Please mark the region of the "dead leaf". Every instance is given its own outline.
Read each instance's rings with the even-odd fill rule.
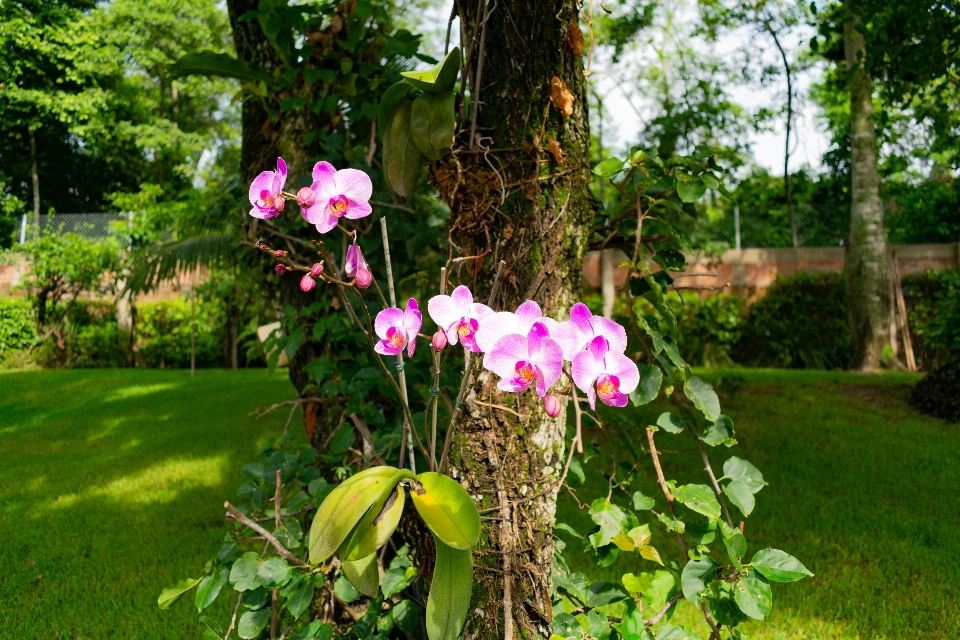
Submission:
[[[564,154],[560,145],[558,141],[552,138],[548,138],[548,150],[558,164],[562,164],[564,160]]]
[[[573,112],[573,108],[574,96],[566,87],[562,80],[558,76],[554,75],[551,80],[551,104],[561,112],[564,117],[569,117]]]
[[[339,310],[341,305],[340,300],[338,297],[333,297],[330,304],[333,309],[335,310]]]
[[[567,37],[568,45],[573,53],[578,56],[582,56],[584,49],[584,38],[583,33],[576,21],[570,22]]]
[[[342,30],[344,25],[343,18],[338,14],[334,14],[331,19],[329,29],[330,27],[331,32],[335,34]]]
[[[514,233],[514,229],[513,225],[508,223],[506,227],[503,230],[501,234],[504,239],[509,240],[511,239]]]

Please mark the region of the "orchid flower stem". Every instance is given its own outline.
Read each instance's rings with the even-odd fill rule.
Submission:
[[[446,433],[444,446],[439,465],[443,473],[446,473],[447,461],[452,438],[470,383],[472,376],[472,353],[465,350],[464,375],[453,412]],[[498,266],[487,305],[492,307],[498,294],[502,277],[506,263],[502,259]]]
[[[441,361],[439,352],[433,351],[434,369],[434,383],[431,392],[432,397],[431,418],[432,422],[430,442],[430,460],[431,470],[435,472],[438,468],[436,456],[437,428],[437,420],[439,396],[439,388],[441,368]],[[440,295],[446,295],[446,267],[441,267],[440,276],[440,285],[439,287]]]
[[[380,221],[388,283],[391,307],[396,307],[397,303],[394,283],[386,218],[382,217]],[[413,449],[412,433],[415,429],[413,421],[405,416],[405,437],[401,442],[401,468],[403,460],[403,449],[405,444],[408,450],[410,471],[416,475],[415,453]],[[406,408],[406,414],[409,414],[409,405],[403,358],[403,353],[396,355],[401,401]]]

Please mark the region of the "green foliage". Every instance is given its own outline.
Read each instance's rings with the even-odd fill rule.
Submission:
[[[740,361],[758,366],[821,368],[845,368],[852,356],[852,347],[845,319],[845,293],[842,277],[835,273],[816,273],[798,272],[789,276],[778,278],[761,299],[751,305],[745,320],[742,337],[738,348]]]
[[[29,302],[22,298],[10,297],[8,298],[0,298],[0,355],[7,351],[16,350],[24,350],[34,345],[37,338],[36,327],[31,316],[31,308]]]
[[[181,368],[190,366],[190,341],[192,326],[195,322],[195,337],[196,363],[198,367],[218,366],[223,360],[222,332],[225,321],[225,310],[219,301],[200,302],[193,305],[187,300],[177,298],[172,300],[137,304],[136,330],[137,334],[137,361],[141,366],[163,368],[168,367]]]

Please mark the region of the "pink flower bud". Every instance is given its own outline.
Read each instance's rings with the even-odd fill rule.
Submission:
[[[287,252],[283,250],[278,249],[273,252],[274,256],[277,258],[281,258],[286,256]]]
[[[316,287],[316,282],[309,274],[305,274],[302,278],[300,282],[300,287],[303,292],[307,293]]]
[[[277,264],[274,268],[274,270],[276,274],[281,276],[285,274],[287,270],[287,266],[281,263],[282,264]]]
[[[369,269],[365,261],[362,252],[357,244],[353,242],[347,249],[344,264],[345,276],[349,279],[355,278],[359,269]]]
[[[362,289],[368,288],[372,283],[373,277],[370,271],[365,268],[359,268],[355,276],[355,282],[356,286]]]
[[[278,196],[274,201],[274,207],[278,212],[284,210],[285,201],[282,196]]]
[[[313,264],[310,270],[310,274],[314,277],[320,277],[324,271],[324,267],[322,261],[317,263]]]
[[[544,407],[547,414],[552,417],[555,417],[559,415],[561,411],[561,404],[557,397],[551,394],[544,396]]]
[[[304,208],[308,208],[314,204],[316,200],[316,193],[309,187],[302,187],[297,193],[296,198],[298,205]]]
[[[269,249],[266,245],[262,244],[261,244],[257,246],[262,252],[266,252],[270,250]]]
[[[438,330],[432,337],[432,346],[434,350],[438,352],[443,350],[443,349],[447,344],[447,338],[445,334],[442,330]]]

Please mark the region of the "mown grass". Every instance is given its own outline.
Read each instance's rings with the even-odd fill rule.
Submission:
[[[797,583],[774,585],[774,610],[764,624],[751,623],[743,627],[751,639],[842,638],[853,639],[960,638],[960,552],[960,427],[920,415],[906,404],[909,385],[918,378],[909,375],[861,376],[852,374],[808,371],[741,370],[704,375],[721,382],[723,411],[735,419],[739,446],[709,450],[716,470],[732,454],[749,460],[763,472],[769,485],[757,495],[757,508],[745,522],[750,554],[769,545],[797,556],[817,575]],[[605,429],[588,432],[603,450],[625,455],[615,431],[622,430],[636,441],[664,407],[659,405],[620,412],[604,411]],[[567,555],[572,567],[596,578],[619,581],[622,573],[654,569],[652,562],[629,559],[602,570],[592,568],[579,541],[561,533],[568,543]],[[665,475],[685,482],[709,483],[698,453],[663,455]],[[561,498],[557,517],[585,533],[592,525],[588,515],[568,496]],[[586,465],[587,484],[577,492],[584,502],[607,494],[607,484],[595,464]],[[635,486],[664,503],[648,457],[641,466],[644,478]],[[692,447],[689,435],[657,435],[658,448],[680,450]],[[697,618],[692,606],[682,600],[675,619],[693,627]],[[676,544],[661,533],[653,542],[677,557]],[[709,637],[705,623],[695,625],[703,638]],[[629,504],[624,493],[619,491],[619,504]],[[722,549],[714,555],[725,562]]]
[[[291,397],[292,390],[284,374],[268,377],[264,371],[199,371],[194,381],[183,371],[87,370],[0,373],[0,638],[197,638],[202,630],[188,600],[163,613],[155,607],[159,590],[185,577],[194,576],[217,548],[224,532],[221,505],[241,482],[239,470],[263,441],[280,433],[285,415],[275,414],[255,422],[253,408]],[[766,625],[747,624],[750,638],[845,638],[849,639],[950,638],[960,637],[960,552],[960,428],[917,415],[905,402],[910,376],[862,376],[821,372],[747,370],[704,374],[708,379],[723,375],[723,410],[735,418],[740,445],[731,450],[710,450],[716,468],[731,454],[749,459],[761,469],[770,485],[762,490],[746,529],[752,552],[769,544],[798,556],[817,576],[794,584],[775,586],[775,608]],[[663,407],[603,413],[607,428],[588,432],[603,450],[623,454],[616,429],[637,440]],[[664,455],[665,473],[684,482],[705,482],[701,462],[692,454]],[[578,542],[568,537],[567,557],[576,568],[591,571],[594,578],[619,579],[622,572],[638,570],[635,562],[622,562],[603,571],[591,570]],[[582,532],[590,528],[589,517],[566,495],[559,504],[559,517]],[[577,489],[582,500],[606,495],[606,483],[593,462],[587,465],[587,487]],[[661,449],[685,449],[684,436],[661,435]],[[638,488],[657,496],[648,463]],[[682,602],[674,621],[695,622],[692,608]],[[229,618],[224,598],[212,617]],[[654,543],[675,555],[669,540],[655,538]]]
[[[0,372],[0,632],[0,638],[20,639],[47,638],[199,638],[201,630],[191,598],[167,611],[159,611],[155,600],[162,589],[188,576],[197,577],[224,535],[222,501],[231,498],[242,480],[238,469],[255,455],[257,444],[280,434],[287,412],[281,411],[257,421],[251,413],[258,406],[293,397],[293,389],[283,373],[268,377],[265,371],[199,370],[194,380],[184,371],[132,370]],[[212,614],[222,620],[230,614],[217,610]]]

